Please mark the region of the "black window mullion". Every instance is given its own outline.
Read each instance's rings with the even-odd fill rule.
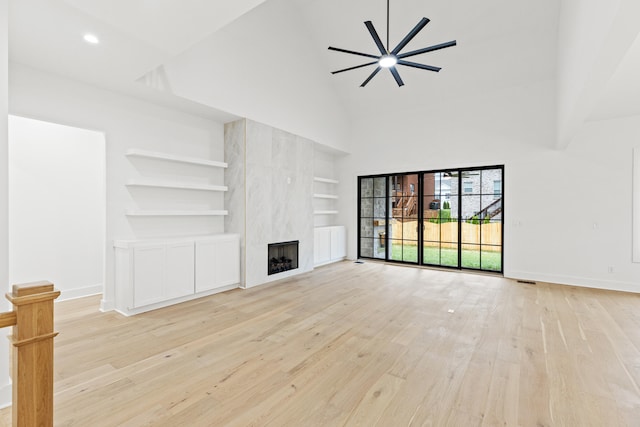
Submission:
[[[457,247],[458,257],[458,261],[457,268],[460,269],[462,268],[461,264],[462,258],[462,247],[463,243],[462,238],[462,169],[457,169],[458,179],[458,238],[458,243]]]
[[[390,250],[391,242],[389,230],[390,219],[392,216],[392,209],[390,209],[390,181],[390,175],[385,177],[385,261],[390,261]]]
[[[424,257],[424,188],[424,172],[420,172],[418,175],[417,207],[418,211],[417,216],[417,243],[416,241],[417,249],[417,261],[418,265],[423,265]]]

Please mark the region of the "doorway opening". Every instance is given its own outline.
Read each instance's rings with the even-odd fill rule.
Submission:
[[[9,277],[11,283],[23,283],[41,280],[50,280],[61,292],[61,299],[68,299],[103,293],[105,274],[106,205],[105,136],[100,132],[15,116],[9,116],[9,159],[8,163],[9,181]]]

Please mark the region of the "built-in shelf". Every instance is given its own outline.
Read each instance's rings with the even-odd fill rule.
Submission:
[[[338,214],[338,211],[336,210],[318,210],[313,212],[316,215],[333,215]]]
[[[314,199],[315,198],[326,199],[338,199],[338,197],[337,195],[327,194],[313,194]]]
[[[196,158],[179,156],[171,154],[159,152],[149,151],[138,149],[129,149],[126,153],[127,156],[132,157],[139,157],[163,160],[198,165],[223,168],[227,168],[228,164],[224,162],[216,161],[205,159]]]
[[[339,184],[339,181],[333,179],[318,177],[314,177],[314,181],[319,182],[327,183],[332,184]]]
[[[228,215],[228,210],[194,210],[188,211],[166,210],[127,210],[126,213],[127,216],[224,216]]]
[[[223,192],[228,191],[228,187],[219,185],[191,184],[180,182],[174,182],[150,180],[132,179],[127,182],[126,186],[152,187],[178,189],[194,190],[211,191],[218,191]]]

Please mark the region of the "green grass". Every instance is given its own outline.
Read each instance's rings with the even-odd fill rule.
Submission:
[[[469,268],[493,271],[501,271],[501,256],[500,252],[489,251],[469,250],[462,249],[462,255],[461,266],[464,268]],[[425,264],[457,267],[458,263],[458,254],[457,249],[442,249],[437,247],[425,246],[424,249],[423,260]],[[400,261],[417,262],[417,245],[392,245],[391,259]]]

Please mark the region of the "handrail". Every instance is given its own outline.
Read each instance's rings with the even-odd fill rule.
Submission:
[[[60,294],[50,282],[36,282],[20,285],[14,285],[11,293],[6,294],[6,298],[13,304],[13,311],[0,314],[0,328],[13,326],[13,333],[10,339],[12,343],[12,359],[11,376],[13,380],[12,413],[12,426],[17,427],[42,426],[47,427],[53,426],[53,339],[57,334],[53,329],[53,302]]]
[[[13,326],[15,325],[17,321],[17,317],[15,312],[6,312],[4,313],[0,313],[0,329],[6,327]]]

